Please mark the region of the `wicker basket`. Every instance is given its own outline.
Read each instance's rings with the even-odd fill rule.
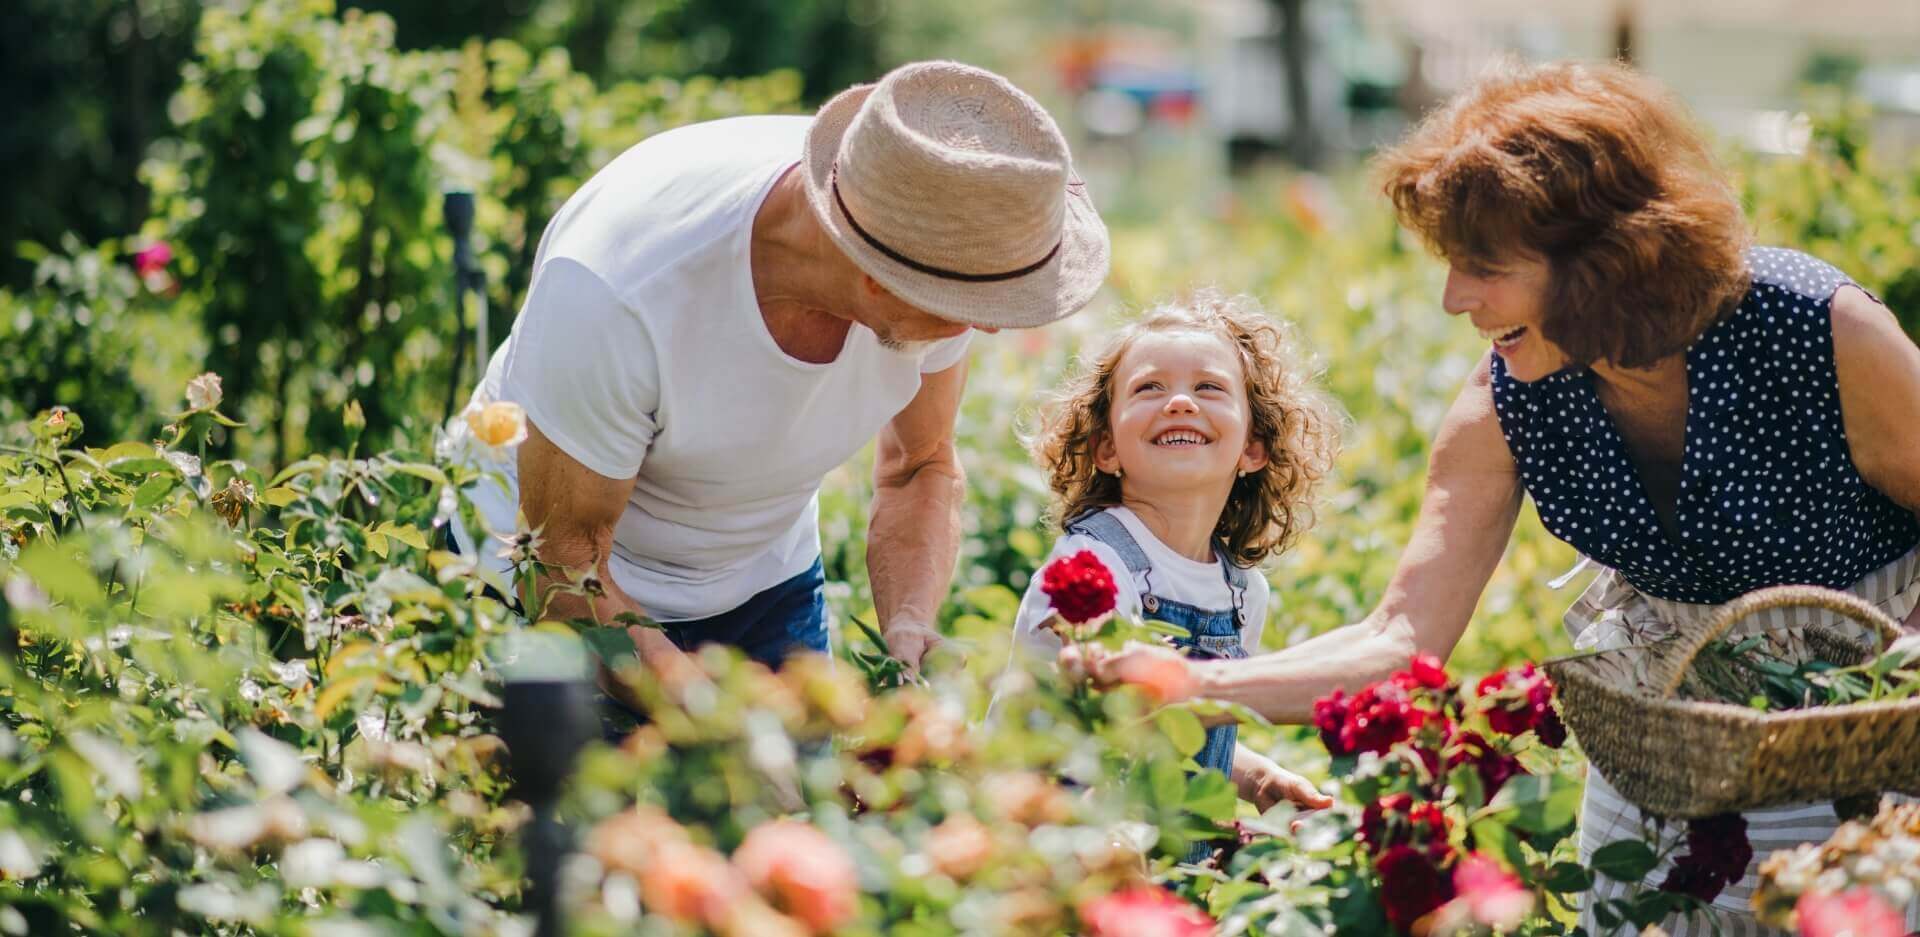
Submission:
[[[1649,814],[1678,819],[1893,791],[1920,793],[1920,698],[1774,712],[1676,697],[1697,653],[1746,617],[1768,610],[1803,606],[1828,610],[1877,631],[1881,649],[1902,633],[1896,622],[1856,596],[1811,586],[1786,586],[1759,590],[1730,603],[1704,627],[1685,628],[1670,641],[1559,658],[1545,665],[1557,688],[1564,720],[1581,744],[1594,767],[1630,802]],[[1821,627],[1768,634],[1776,646],[1799,660],[1817,658],[1852,666],[1875,652]]]

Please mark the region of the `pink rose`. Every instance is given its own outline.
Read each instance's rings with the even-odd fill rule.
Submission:
[[[1139,886],[1091,899],[1080,906],[1079,915],[1087,930],[1086,937],[1206,937],[1214,932],[1214,923],[1200,909],[1159,887]]]
[[[1840,894],[1805,893],[1795,906],[1802,937],[1902,937],[1907,932],[1901,914],[1887,903],[1877,892],[1865,887],[1857,887]]]
[[[1478,853],[1472,853],[1462,858],[1453,871],[1454,888],[1467,907],[1472,920],[1500,931],[1507,931],[1518,926],[1534,907],[1534,895],[1514,876],[1508,872],[1496,861]]]

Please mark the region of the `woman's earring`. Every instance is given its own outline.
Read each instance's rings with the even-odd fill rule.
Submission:
[[[1123,468],[1116,467],[1116,468],[1112,473],[1116,479],[1123,478]]]

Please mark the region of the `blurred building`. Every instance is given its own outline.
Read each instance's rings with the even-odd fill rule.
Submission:
[[[1920,149],[1920,0],[1826,0],[1817,4],[1779,0],[1196,0],[1202,23],[1203,103],[1210,124],[1236,153],[1312,153],[1297,144],[1293,101],[1305,102],[1305,125],[1320,149],[1335,156],[1362,152],[1397,134],[1405,122],[1463,87],[1496,57],[1515,55],[1529,60],[1627,58],[1671,87],[1720,135],[1761,151],[1792,153],[1805,141],[1804,99],[1809,86],[1825,85],[1864,100],[1875,110],[1875,145],[1900,155]],[[1304,36],[1304,52],[1289,72],[1288,48],[1299,48]],[[1291,91],[1289,81],[1304,81],[1305,89]]]

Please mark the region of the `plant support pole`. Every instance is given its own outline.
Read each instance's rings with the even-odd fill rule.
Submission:
[[[467,338],[466,328],[467,296],[470,292],[477,297],[477,314],[474,329],[474,381],[476,385],[484,379],[490,356],[489,313],[485,289],[485,276],[473,252],[471,241],[475,212],[474,195],[466,191],[448,191],[443,198],[443,218],[454,245],[456,332],[446,410],[448,418],[453,414],[458,397],[461,369]]]

